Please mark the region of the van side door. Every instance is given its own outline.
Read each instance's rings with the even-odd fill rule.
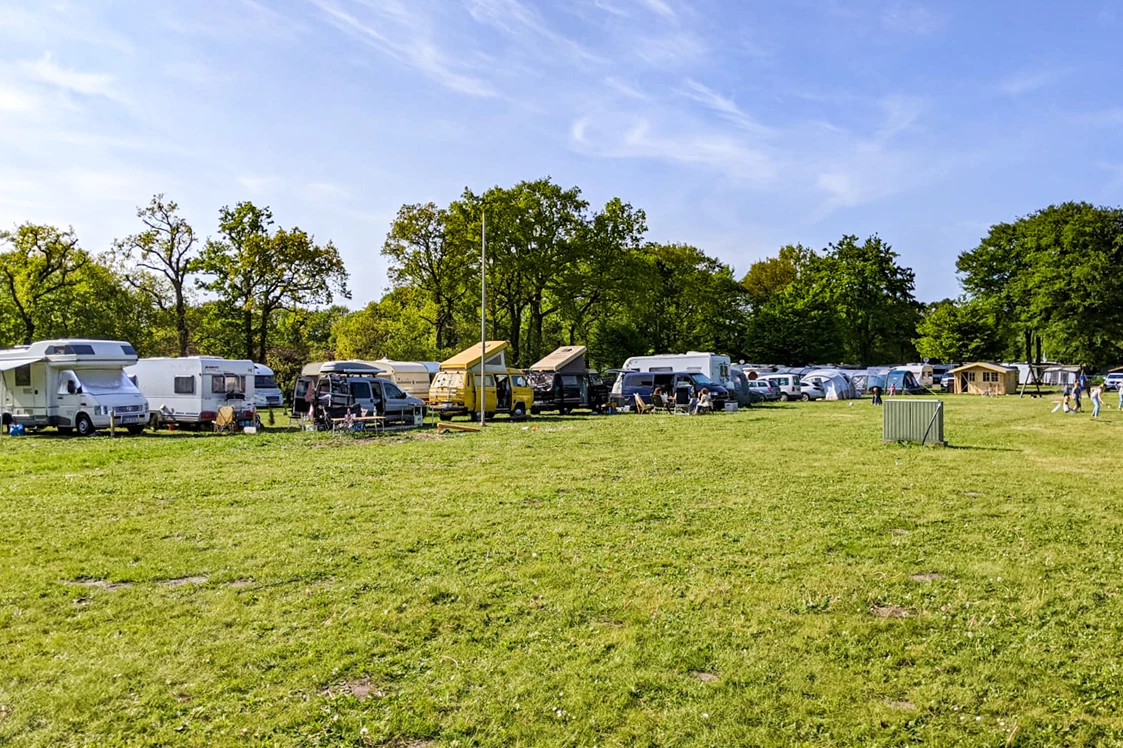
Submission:
[[[408,409],[410,418],[413,412],[407,402],[408,394],[394,383],[387,380],[375,380],[381,383],[386,420],[398,422],[406,419]]]

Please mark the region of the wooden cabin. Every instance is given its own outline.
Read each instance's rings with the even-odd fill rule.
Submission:
[[[960,394],[1006,395],[1016,393],[1018,384],[1018,373],[1016,369],[992,363],[982,362],[968,363],[950,371],[954,378],[953,393]]]

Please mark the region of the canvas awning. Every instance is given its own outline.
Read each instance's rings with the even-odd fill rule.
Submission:
[[[0,360],[0,372],[7,371],[31,364],[40,362],[45,360],[45,357],[39,356],[24,357]]]

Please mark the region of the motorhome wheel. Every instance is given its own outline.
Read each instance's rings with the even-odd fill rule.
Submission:
[[[84,413],[79,413],[76,418],[75,425],[77,432],[80,436],[89,436],[95,433],[95,430],[92,422],[88,415]]]
[[[132,424],[125,427],[127,431],[130,435],[138,435],[142,434],[145,428],[143,424]]]

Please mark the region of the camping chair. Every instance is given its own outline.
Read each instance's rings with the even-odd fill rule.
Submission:
[[[637,413],[642,414],[652,413],[654,410],[654,406],[649,404],[645,403],[638,392],[634,394],[635,408]]]
[[[682,386],[677,388],[675,392],[674,409],[674,413],[678,413],[689,414],[690,407],[692,396],[691,389],[687,386]]]
[[[671,413],[672,407],[672,402],[665,394],[661,393],[657,397],[653,395],[652,402],[652,407],[654,412],[660,412]]]
[[[228,432],[235,433],[237,425],[233,406],[221,406],[218,411],[215,420],[213,424],[214,432]]]

